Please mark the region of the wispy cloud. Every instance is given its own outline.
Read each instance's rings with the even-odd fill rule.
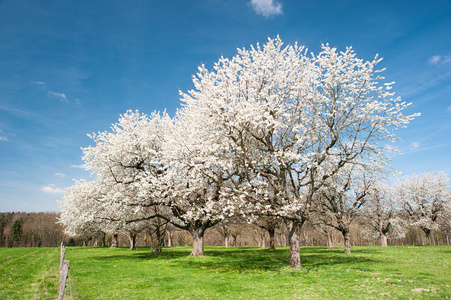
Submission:
[[[29,113],[25,111],[20,110],[13,107],[5,106],[0,104],[0,110],[2,110],[15,115],[20,116],[24,116],[29,115]]]
[[[420,144],[417,142],[413,142],[411,145],[411,149],[416,149],[420,147]]]
[[[443,144],[434,145],[431,145],[427,147],[420,147],[422,144],[422,142],[439,133],[445,130],[450,127],[451,127],[451,124],[449,124],[445,126],[426,136],[422,138],[415,142],[411,143],[409,149],[406,153],[418,152],[421,151],[433,149],[437,148],[442,147],[445,145],[449,145],[451,143],[447,142]]]
[[[431,57],[430,57],[428,61],[430,65],[445,64],[451,61],[451,56],[447,56],[435,55]]]
[[[282,8],[282,4],[280,3],[274,2],[274,0],[251,0],[249,4],[254,10],[258,15],[261,15],[265,17],[270,17],[283,14]]]
[[[413,94],[422,89],[430,86],[436,82],[437,82],[450,75],[451,75],[451,71],[448,71],[440,76],[433,79],[415,88],[414,88],[403,94],[403,96],[407,96],[408,95]]]
[[[57,187],[53,184],[49,184],[49,185],[41,187],[41,191],[46,193],[50,193],[57,194],[66,192],[64,190],[64,189]]]
[[[430,58],[429,59],[429,63],[434,65],[437,64],[438,64],[438,63],[441,58],[441,56],[439,55],[435,55]]]
[[[62,173],[55,173],[54,175],[58,177],[65,178],[66,176],[66,174]]]
[[[64,93],[60,93],[49,91],[48,92],[48,93],[60,99],[61,102],[68,103],[69,101],[67,97]]]
[[[407,154],[414,153],[422,152],[439,148],[447,147],[451,146],[451,143],[449,142],[445,142],[443,143],[431,145],[427,147],[415,148],[411,148],[410,151],[403,152],[403,154]]]
[[[45,82],[40,81],[36,81],[31,83],[39,85],[45,85]]]
[[[447,111],[451,113],[451,107],[450,105],[447,109]]]
[[[86,170],[87,168],[86,164],[82,164],[80,165],[71,165],[72,168],[77,168]]]
[[[8,141],[8,138],[4,136],[0,136],[0,141],[6,141],[4,142]]]

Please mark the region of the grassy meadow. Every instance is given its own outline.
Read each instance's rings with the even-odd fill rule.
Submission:
[[[451,299],[451,246],[407,247],[353,247],[351,255],[344,255],[342,246],[331,250],[323,247],[301,248],[302,269],[292,269],[288,268],[289,250],[283,247],[275,251],[257,248],[242,248],[206,247],[204,257],[189,257],[190,247],[164,248],[161,254],[152,253],[147,247],[132,251],[126,248],[66,247],[66,259],[70,260],[70,277],[65,299],[348,299]],[[18,248],[14,249],[0,249],[0,299],[56,299],[58,287],[59,248]]]

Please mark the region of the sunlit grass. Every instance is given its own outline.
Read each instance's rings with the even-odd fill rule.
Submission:
[[[152,253],[145,247],[132,252],[125,248],[113,249],[91,248],[67,248],[67,255],[71,262],[71,270],[73,294],[76,299],[238,299],[357,299],[409,299],[445,298],[450,295],[451,271],[450,267],[451,255],[451,247],[390,247],[385,249],[378,247],[354,247],[352,255],[345,255],[342,248],[331,250],[324,248],[301,248],[303,268],[295,270],[288,267],[289,251],[285,248],[273,252],[258,248],[238,248],[206,247],[206,257],[189,257],[190,248],[178,247],[176,248],[165,248],[161,254]],[[430,290],[421,292],[411,291],[419,288]]]
[[[55,299],[58,297],[59,280],[59,260],[60,252],[59,248],[0,248],[0,299]]]
[[[70,279],[65,299],[410,299],[442,299],[451,298],[451,247],[443,246],[429,247],[353,247],[351,255],[344,255],[343,248],[329,249],[320,247],[310,248],[301,248],[302,269],[292,269],[288,267],[289,252],[287,248],[281,248],[275,251],[257,248],[240,248],[206,247],[205,257],[189,257],[190,247],[164,248],[163,253],[157,254],[144,247],[132,252],[126,248],[66,247],[66,259],[70,260]],[[57,295],[59,248],[23,248],[19,249],[0,249],[1,261],[0,272],[1,276],[0,299],[55,299]],[[417,293],[414,289],[424,289]],[[50,287],[56,292],[49,292]]]

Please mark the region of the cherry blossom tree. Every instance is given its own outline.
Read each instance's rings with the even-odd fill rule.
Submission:
[[[63,200],[59,202],[61,210],[61,214],[58,221],[65,227],[65,234],[71,236],[90,237],[95,233],[107,227],[107,222],[101,217],[103,210],[98,199],[104,196],[104,192],[99,188],[96,181],[77,181],[72,187],[68,188],[64,196]]]
[[[439,172],[436,176],[431,173],[425,173],[421,175],[414,174],[400,179],[395,187],[394,195],[401,205],[408,216],[410,225],[419,227],[425,233],[428,244],[431,244],[431,235],[432,231],[438,229],[439,225],[439,220],[448,213],[447,210],[450,206],[449,203],[451,198],[449,182],[447,175],[443,172]]]
[[[221,136],[215,136],[217,128],[208,126],[201,121],[197,112],[186,108],[178,111],[177,115],[174,121],[175,126],[165,144],[164,153],[169,166],[164,178],[166,186],[168,190],[164,199],[164,204],[171,209],[171,215],[160,215],[165,219],[178,228],[189,231],[193,239],[193,250],[190,256],[204,256],[204,234],[207,229],[213,227],[227,217],[234,215],[236,203],[231,200],[229,182],[233,172],[233,167],[227,165],[227,160],[225,159],[226,151],[223,145]]]
[[[216,128],[212,135],[214,139],[220,138],[225,146],[229,148],[230,158],[247,174],[237,193],[242,194],[239,198],[249,202],[246,208],[258,205],[274,215],[282,217],[290,222],[290,267],[301,267],[299,247],[301,226],[308,219],[315,196],[327,180],[348,164],[358,159],[380,166],[388,165],[386,143],[396,141],[395,129],[406,125],[415,115],[406,116],[401,112],[409,105],[394,97],[391,90],[392,83],[380,83],[383,79],[376,67],[381,60],[377,58],[371,61],[359,60],[351,48],[339,53],[336,48],[324,44],[319,55],[308,56],[305,49],[297,44],[284,47],[281,38],[275,37],[262,46],[258,45],[249,49],[238,49],[238,54],[230,59],[221,57],[210,72],[203,64],[193,78],[194,89],[182,94],[182,100],[186,107],[196,111],[204,125]],[[276,197],[253,197],[257,194],[265,194],[269,189]],[[263,186],[263,193],[252,188],[257,186]]]
[[[339,231],[343,235],[345,247],[345,254],[351,253],[350,229],[352,223],[360,213],[362,206],[366,203],[368,192],[375,180],[367,177],[371,171],[359,165],[353,165],[349,164],[344,167],[336,174],[328,179],[323,186],[319,195],[318,203],[319,211],[318,215],[322,223],[326,225],[334,228]]]
[[[115,235],[121,231],[131,233],[131,238],[142,225],[141,222],[155,218],[154,208],[161,191],[158,184],[161,176],[165,168],[160,150],[162,141],[170,119],[166,114],[153,113],[150,117],[137,111],[135,112],[129,111],[121,116],[118,123],[112,125],[112,132],[104,132],[90,135],[96,145],[88,147],[83,149],[86,164],[96,177],[96,180],[76,182],[72,187],[68,189],[61,204],[62,210],[60,221],[66,228],[66,232],[71,235],[78,235],[91,232],[100,227],[102,231]],[[133,250],[134,246],[133,240],[131,244]]]
[[[393,199],[391,193],[391,188],[387,185],[383,184],[380,182],[371,188],[368,194],[368,200],[365,208],[363,212],[363,217],[367,226],[365,229],[367,233],[370,237],[379,238],[382,247],[387,247],[387,237],[398,238],[405,236],[405,227],[406,225],[403,219],[399,215],[400,212],[397,208],[396,202]]]

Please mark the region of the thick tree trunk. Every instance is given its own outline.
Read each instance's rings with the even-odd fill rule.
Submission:
[[[130,232],[129,236],[130,246],[130,250],[136,250],[136,234],[131,234]]]
[[[387,243],[387,238],[382,232],[380,235],[380,239],[381,245],[382,247],[386,247],[388,246]]]
[[[351,248],[350,233],[347,231],[343,231],[345,232],[342,232],[344,238],[345,250],[345,254],[350,254],[351,252]]]
[[[109,247],[113,248],[117,248],[118,246],[118,234],[114,234],[112,237],[111,246]]]
[[[290,250],[290,262],[289,266],[293,268],[301,268],[300,249],[300,223],[297,221],[293,221],[289,236]]]
[[[425,230],[427,242],[427,245],[432,245],[433,243],[431,236],[432,231],[430,230],[429,230],[426,232]]]
[[[204,229],[196,229],[191,232],[193,240],[193,249],[190,255],[191,256],[204,256]]]
[[[421,228],[425,234],[426,235],[427,245],[432,245],[431,234],[432,232],[433,231],[427,228]],[[424,238],[423,240],[423,246],[424,244]]]
[[[275,250],[275,230],[274,228],[270,228],[269,230],[268,228],[269,237],[270,239],[269,250]]]
[[[225,247],[228,248],[229,246],[229,237],[227,236],[225,236],[224,243],[225,243]]]
[[[157,253],[161,253],[163,244],[162,234],[161,236],[160,228],[157,225],[156,230],[156,241],[155,252]]]

